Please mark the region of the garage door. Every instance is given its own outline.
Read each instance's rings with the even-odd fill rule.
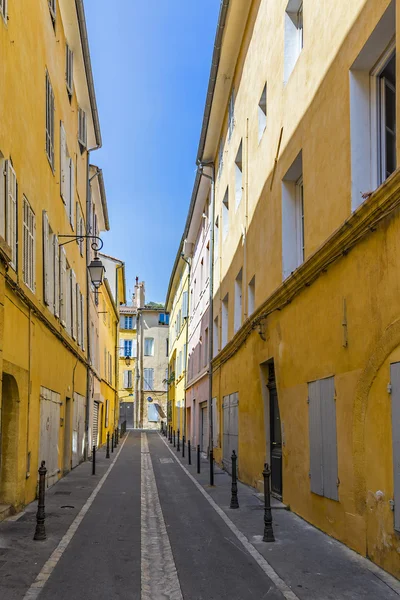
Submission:
[[[38,458],[40,467],[41,461],[45,461],[47,470],[46,479],[47,487],[51,486],[58,480],[59,468],[59,454],[58,456],[59,444],[60,412],[60,395],[46,388],[41,387],[40,392],[40,435],[39,454]]]

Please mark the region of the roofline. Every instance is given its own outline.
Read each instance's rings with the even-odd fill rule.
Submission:
[[[196,163],[200,164],[203,158],[203,156],[208,129],[216,85],[219,65],[222,47],[222,41],[225,28],[227,14],[231,0],[221,0],[221,3],[215,40],[208,86],[200,139],[198,149]]]
[[[85,69],[87,79],[94,126],[97,148],[102,147],[102,140],[95,90],[91,62],[87,28],[83,0],[75,0],[77,14],[79,26]]]

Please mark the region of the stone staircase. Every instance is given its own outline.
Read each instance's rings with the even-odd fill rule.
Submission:
[[[0,504],[0,522],[4,520],[13,514],[12,505]]]

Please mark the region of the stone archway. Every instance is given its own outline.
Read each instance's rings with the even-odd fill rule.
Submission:
[[[365,449],[365,423],[369,396],[372,385],[381,367],[389,356],[400,344],[400,318],[389,326],[375,345],[374,349],[367,362],[361,374],[356,390],[353,407],[353,453],[354,475],[354,495],[356,512],[360,515],[364,515],[366,508],[366,472]]]
[[[19,411],[19,395],[17,382],[13,376],[3,372],[1,415],[1,427],[0,431],[1,435],[0,456],[0,504],[9,504],[14,506],[18,503],[17,498],[18,476],[18,433]]]

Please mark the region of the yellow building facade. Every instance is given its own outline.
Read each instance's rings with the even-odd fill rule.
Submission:
[[[183,257],[183,243],[181,243],[171,276],[166,301],[166,310],[169,315],[168,370],[168,423],[176,433],[179,430],[181,436],[186,434],[185,395],[187,368],[188,329],[189,311],[189,291],[190,267]]]
[[[1,266],[0,283],[1,421],[0,518],[19,509],[36,497],[37,470],[42,460],[46,461],[48,486],[84,459],[88,452],[88,352],[87,313],[90,290],[87,268],[87,239],[75,240],[74,236],[91,231],[90,202],[88,196],[88,148],[95,149],[102,145],[87,40],[83,5],[81,1],[40,2],[20,0],[1,4],[0,13],[0,46],[2,58],[2,79],[0,139],[0,234]]]
[[[207,194],[211,193],[213,304],[210,319],[213,341],[213,395],[217,400],[214,438],[214,457],[229,470],[231,451],[237,449],[240,480],[260,488],[264,463],[270,463],[272,492],[308,521],[400,577],[400,525],[399,416],[400,316],[397,298],[399,286],[398,252],[400,187],[397,82],[400,2],[392,0],[339,1],[328,11],[324,3],[292,0],[227,0],[221,8],[208,95],[197,159],[201,177],[209,176],[210,185],[197,202],[202,207]]]
[[[119,352],[119,389],[118,391],[120,403],[120,423],[127,421],[127,428],[133,428],[135,423],[134,418],[134,411],[136,399],[136,393],[137,363],[137,308],[133,305],[120,306]]]

